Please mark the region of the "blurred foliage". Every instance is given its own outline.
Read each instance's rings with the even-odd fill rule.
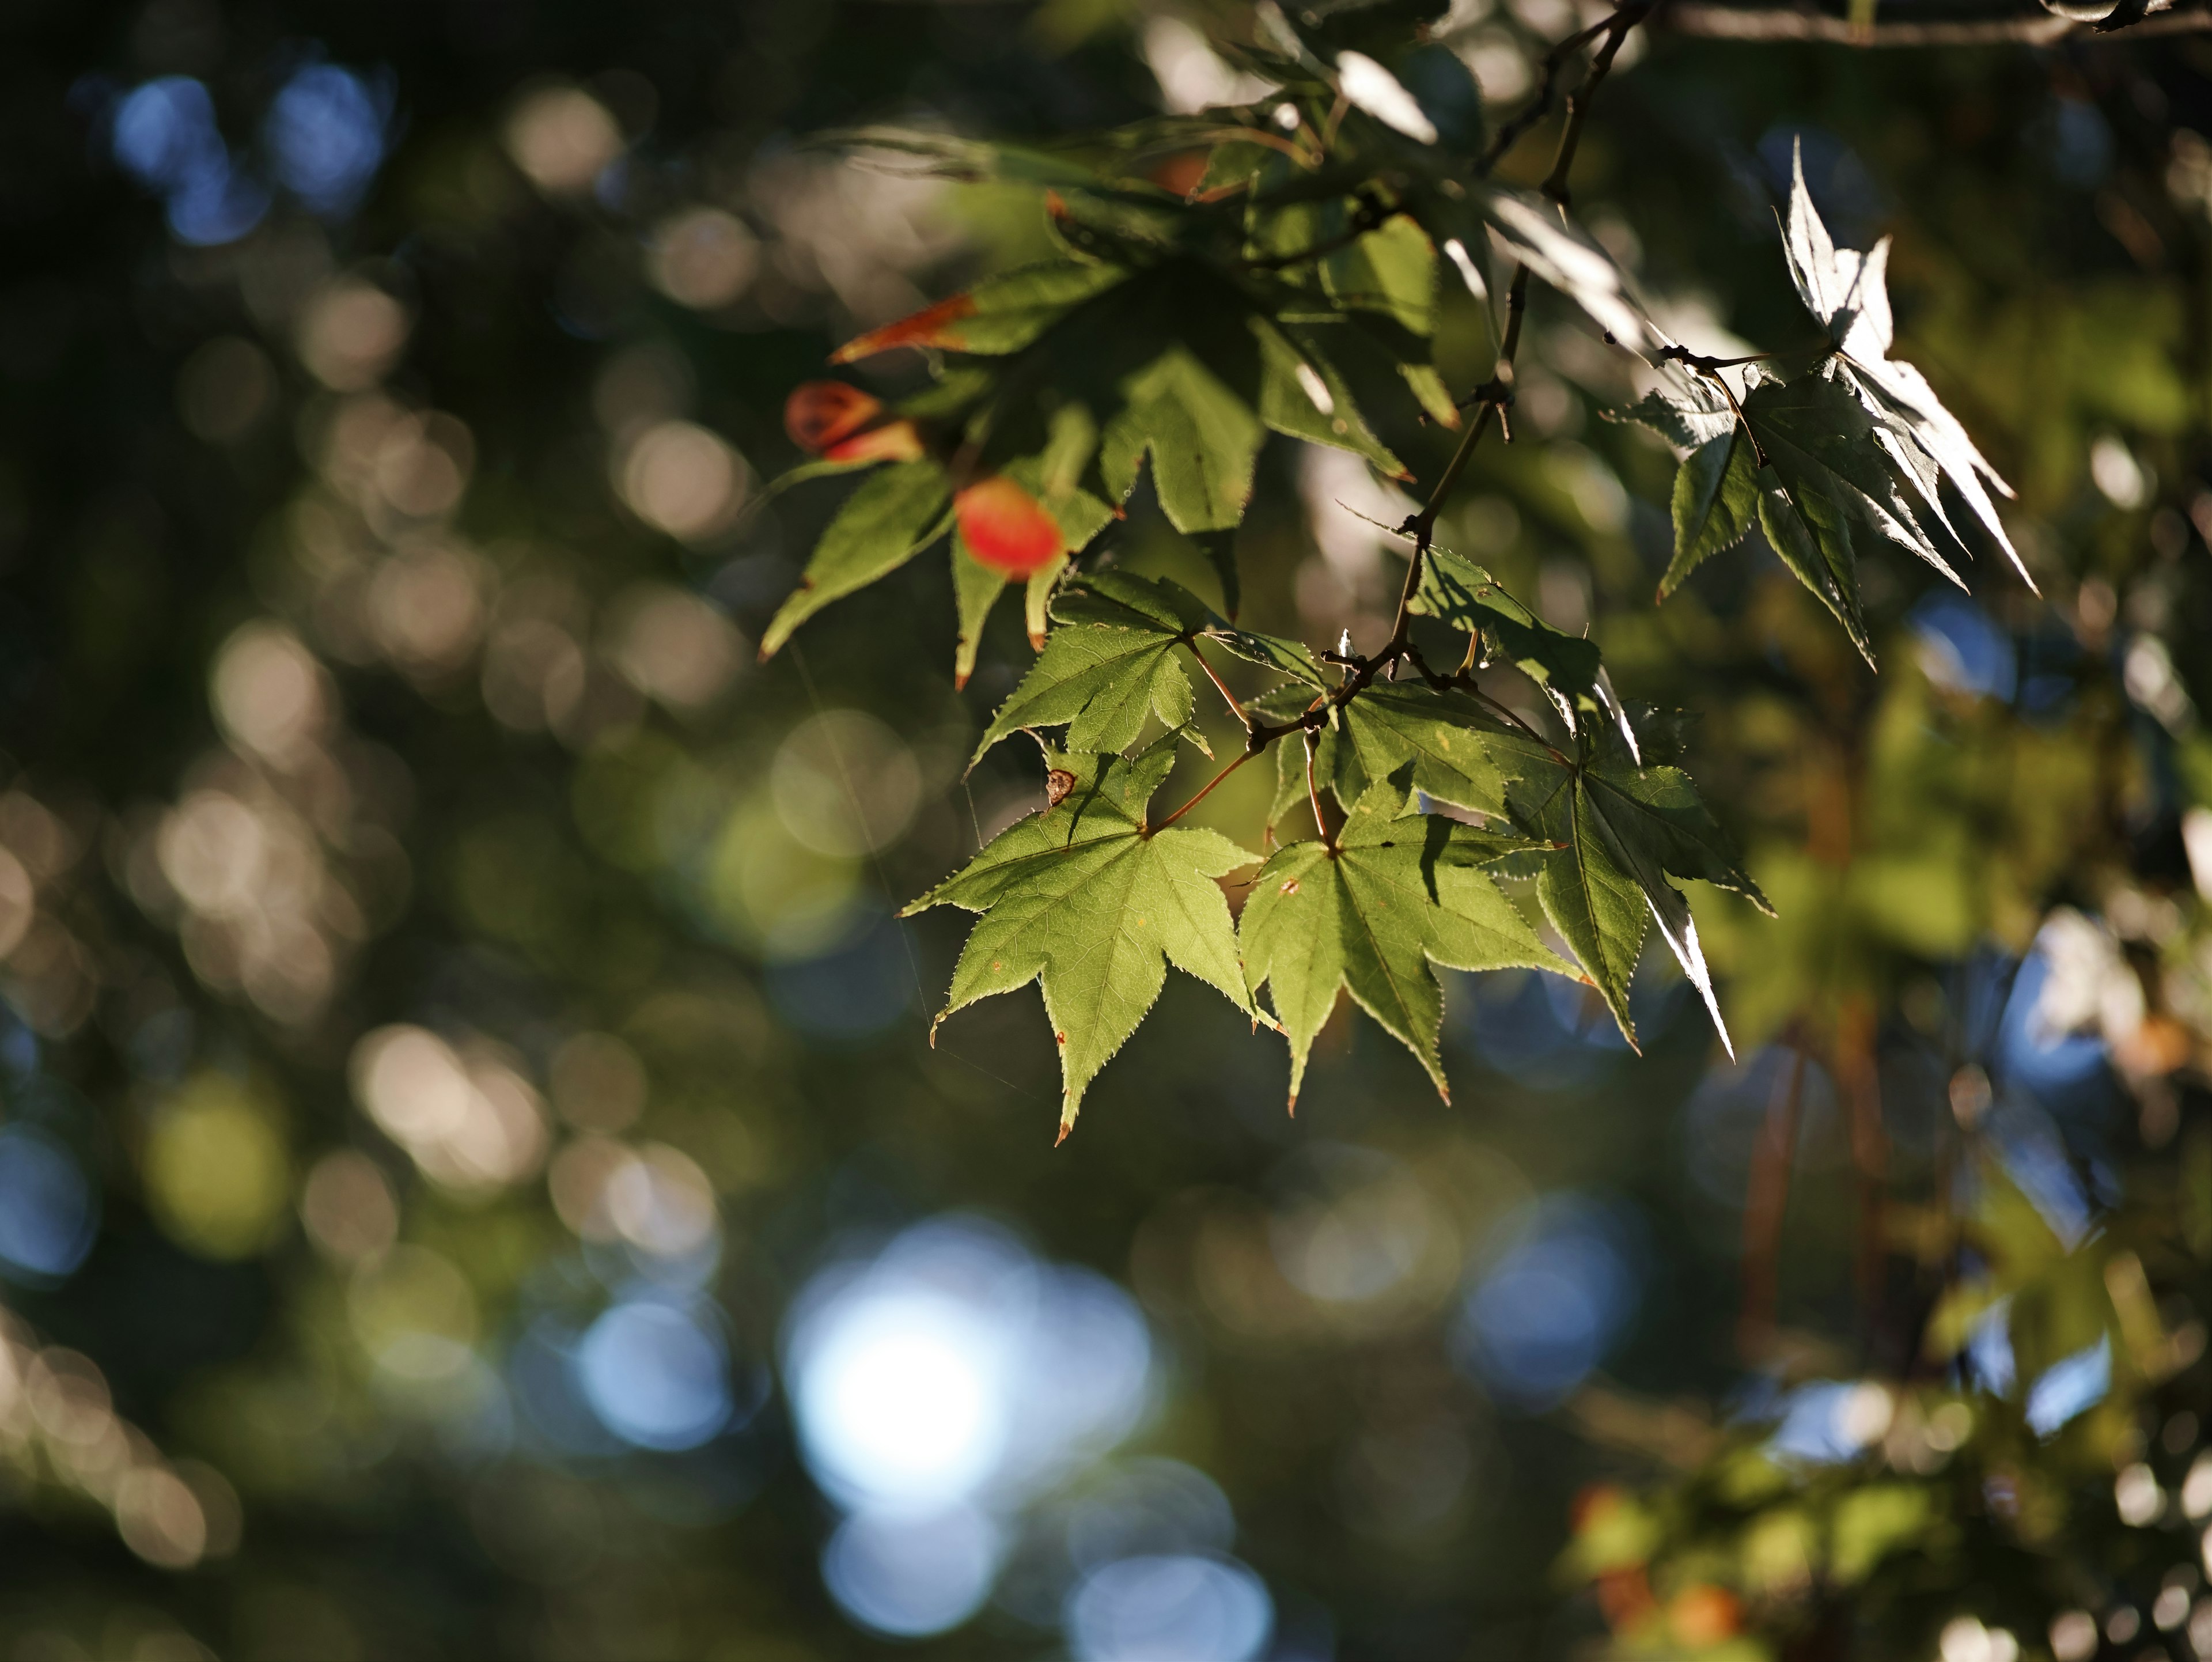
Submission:
[[[1577,213],[1685,342],[1719,356],[1811,338],[1774,233],[1795,151],[1839,242],[1888,235],[1899,340],[2020,495],[2004,521],[2041,594],[1985,558],[1966,596],[1887,552],[1860,566],[1878,673],[1763,551],[1717,555],[1659,607],[1674,452],[1603,415],[1645,391],[1570,305],[1535,294],[1508,446],[1478,450],[1438,531],[1559,630],[1595,640],[1655,758],[1688,767],[1779,916],[1701,890],[1694,903],[1741,1062],[1728,1064],[1686,983],[1648,961],[1628,993],[1644,1055],[1559,977],[1445,977],[1441,1105],[1413,1056],[1337,1012],[1286,1118],[1287,1062],[1212,991],[1174,982],[1056,1154],[1054,1047],[1031,1007],[988,1000],[926,1038],[962,926],[891,917],[1043,797],[1036,758],[976,740],[1036,660],[1022,606],[998,606],[955,688],[961,613],[942,568],[912,563],[754,660],[843,487],[762,495],[800,456],[781,412],[838,344],[1054,246],[1033,188],[898,177],[808,140],[873,123],[1030,143],[1238,100],[1251,12],[1119,4],[273,7],[9,8],[0,188],[0,1655],[32,1659],[950,1656],[1911,1655],[1965,1662],[2203,1651],[2212,1238],[2211,664],[2212,52],[2191,35],[1912,52],[1720,42],[1638,28],[1595,102],[1571,183]],[[1270,436],[1233,549],[1243,627],[1326,647],[1383,638],[1397,585],[1375,527],[1409,510],[1360,458]],[[1541,52],[1589,19],[1529,0],[1455,7],[1437,33],[1482,88],[1455,146],[1528,100]],[[1117,566],[1220,600],[1220,563],[1139,488],[1111,537]],[[1455,396],[1490,374],[1492,323],[1463,287],[1443,284],[1432,362]],[[1450,453],[1402,384],[1361,404],[1417,480]],[[1258,767],[1228,780],[1188,821],[1244,837],[1275,794]],[[910,353],[860,372],[887,406],[921,390]],[[1501,179],[1537,182],[1556,119],[1505,155]],[[1187,749],[1167,799],[1211,776]]]

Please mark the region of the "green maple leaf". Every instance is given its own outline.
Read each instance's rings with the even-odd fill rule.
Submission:
[[[1318,841],[1297,842],[1278,850],[1258,873],[1239,926],[1247,974],[1255,994],[1264,985],[1291,1049],[1290,1100],[1294,1110],[1313,1039],[1329,1016],[1341,987],[1419,1059],[1442,1095],[1449,1099],[1438,1050],[1443,995],[1431,965],[1468,970],[1528,967],[1572,974],[1572,969],[1542,944],[1522,914],[1475,866],[1530,845],[1522,837],[1476,829],[1442,817],[1404,813],[1412,783],[1410,767],[1370,787],[1354,807],[1332,846]]]
[[[1759,502],[1758,472],[1752,443],[1731,415],[1727,430],[1698,444],[1681,463],[1673,489],[1671,508],[1675,535],[1674,553],[1659,584],[1658,597],[1663,602],[1704,559],[1740,544],[1757,519]]]
[[[1186,730],[1195,711],[1188,673],[1173,654],[1216,622],[1200,601],[1178,587],[1113,571],[1089,574],[1054,603],[1054,614],[1063,625],[1049,633],[1039,659],[994,716],[975,750],[977,758],[1015,731],[1066,724],[1068,747],[1081,751],[1119,751],[1135,741],[1148,715],[1156,714],[1170,730]]]
[[[1708,380],[1684,376],[1616,416],[1645,424],[1689,452],[1679,469],[1672,498],[1676,549],[1658,591],[1662,600],[1705,559],[1742,540],[1754,518],[1773,551],[1795,576],[1831,611],[1871,665],[1873,654],[1859,604],[1856,553],[1849,521],[1857,516],[1887,533],[1900,521],[1881,514],[1869,497],[1828,464],[1844,460],[1826,437],[1816,438],[1806,423],[1807,393],[1752,367],[1746,372],[1747,395],[1735,406]],[[1856,474],[1893,466],[1869,441],[1865,455],[1843,464]],[[1944,567],[1932,544],[1914,550]],[[1891,496],[1890,485],[1869,479]]]
[[[2013,494],[1915,365],[1889,357],[1895,332],[1886,287],[1888,238],[1865,253],[1837,247],[1811,201],[1800,154],[1794,154],[1792,190],[1783,228],[1785,254],[1793,281],[1806,307],[1828,332],[1842,367],[1840,383],[1856,395],[1882,430],[1934,520],[1951,530],[1937,492],[1937,480],[1954,487],[2033,590],[2034,582],[2006,533],[1989,491]]]
[[[1424,557],[1423,576],[1411,608],[1480,638],[1492,655],[1503,655],[1538,685],[1563,715],[1571,731],[1578,731],[1580,712],[1602,712],[1613,721],[1632,752],[1638,745],[1635,734],[1613,691],[1595,643],[1553,627],[1508,593],[1486,569],[1446,550],[1431,547]]]
[[[1581,962],[1632,1046],[1637,1041],[1629,1009],[1629,986],[1650,925],[1654,922],[1705,1004],[1725,1047],[1734,1055],[1691,912],[1668,876],[1702,880],[1743,895],[1771,915],[1772,909],[1738,861],[1685,774],[1671,767],[1638,767],[1602,758],[1589,762],[1542,791],[1528,788],[1516,809],[1555,848],[1539,874],[1538,896],[1548,917]]]
[[[933,460],[915,460],[881,468],[864,481],[823,532],[799,586],[778,610],[762,641],[763,658],[775,653],[805,620],[833,601],[883,577],[934,541],[951,525],[951,481],[944,468]]]
[[[961,953],[940,1020],[980,999],[1039,981],[1060,1056],[1064,1088],[1060,1135],[1074,1123],[1085,1088],[1147,1014],[1163,987],[1169,962],[1217,989],[1248,1014],[1255,1014],[1245,983],[1229,910],[1216,880],[1256,858],[1217,831],[1179,826],[1149,829],[1145,806],[1173,766],[1174,747],[1161,744],[1135,758],[1045,750],[1054,803],[994,837],[966,868],[908,906],[902,916],[949,904],[981,914]]]
[[[1548,776],[1568,764],[1547,746],[1508,727],[1490,709],[1460,691],[1437,691],[1422,685],[1373,684],[1339,709],[1318,737],[1314,780],[1349,811],[1372,784],[1408,769],[1409,788],[1438,801],[1490,817],[1513,817],[1516,782]],[[1305,794],[1304,760],[1295,741],[1285,740],[1277,812]]]
[[[1127,498],[1146,454],[1151,457],[1155,489],[1164,512],[1177,530],[1192,534],[1233,527],[1242,518],[1252,486],[1254,466],[1264,433],[1258,416],[1188,349],[1177,344],[1122,381],[1121,392],[1127,401],[1104,428],[1098,462],[1109,493],[1115,502]]]

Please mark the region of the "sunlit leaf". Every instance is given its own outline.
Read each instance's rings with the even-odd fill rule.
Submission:
[[[2013,494],[1915,366],[1890,357],[1894,326],[1886,287],[1888,238],[1865,253],[1835,246],[1806,188],[1801,146],[1793,155],[1792,186],[1783,236],[1790,275],[1806,307],[1826,330],[1841,356],[1848,384],[1877,419],[1923,451],[1969,506],[2032,589],[2035,583],[2008,537],[1989,493]],[[1942,506],[1932,492],[1926,496],[1929,511],[1941,520]]]
[[[1263,429],[1254,411],[1184,346],[1171,347],[1121,386],[1126,403],[1107,424],[1101,442],[1100,467],[1109,490],[1117,500],[1127,497],[1146,454],[1152,458],[1153,482],[1164,512],[1178,530],[1190,533],[1232,528],[1243,517]]]
[[[1341,987],[1419,1059],[1441,1094],[1449,1097],[1437,1046],[1443,999],[1431,965],[1468,970],[1526,967],[1571,973],[1486,875],[1472,868],[1524,846],[1522,838],[1468,827],[1440,816],[1405,813],[1411,781],[1403,775],[1373,784],[1352,808],[1332,848],[1316,840],[1291,843],[1273,855],[1255,878],[1238,930],[1248,977],[1255,993],[1264,985],[1291,1048],[1291,1102],[1294,1108],[1314,1038],[1333,1009]]]
[[[1242,1010],[1251,1010],[1228,905],[1216,880],[1255,858],[1219,832],[1177,825],[1154,831],[1146,825],[1146,806],[1173,765],[1174,747],[1163,745],[1136,758],[1046,751],[1054,802],[994,837],[964,869],[912,904],[902,916],[947,904],[981,913],[961,954],[940,1020],[975,1001],[1038,981],[1060,1053],[1064,1087],[1060,1135],[1073,1124],[1086,1087],[1152,1008],[1170,963],[1218,989]]]
[[[1500,188],[1491,190],[1480,198],[1480,210],[1512,256],[1539,278],[1574,301],[1618,344],[1641,355],[1654,352],[1672,344],[1670,338],[1651,319],[1633,283],[1610,252],[1549,201],[1530,193]]]
[[[1732,420],[1727,431],[1702,443],[1684,460],[1677,472],[1671,503],[1675,539],[1674,554],[1659,585],[1659,599],[1670,595],[1701,562],[1741,542],[1758,517],[1759,502],[1758,471],[1749,439]]]
[[[1365,458],[1387,475],[1401,480],[1412,478],[1402,462],[1373,434],[1358,408],[1350,388],[1321,347],[1318,331],[1304,326],[1278,325],[1255,318],[1253,326],[1262,346],[1259,417],[1269,429],[1285,435],[1351,451]]]
[[[996,714],[977,746],[977,757],[1014,732],[1066,724],[1068,747],[1087,751],[1120,751],[1133,744],[1153,714],[1170,730],[1182,728],[1195,713],[1188,676],[1174,652],[1212,621],[1200,602],[1177,587],[1117,573],[1103,571],[1060,596],[1054,610],[1062,626],[1051,631],[1037,661]]]

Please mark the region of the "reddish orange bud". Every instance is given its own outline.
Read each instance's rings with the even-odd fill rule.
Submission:
[[[1188,198],[1195,191],[1206,175],[1209,161],[1207,153],[1201,151],[1187,151],[1165,158],[1152,170],[1151,177],[1153,183],[1179,197]]]
[[[899,347],[958,347],[961,339],[951,326],[974,314],[975,307],[972,295],[963,294],[931,306],[904,319],[854,338],[832,355],[831,362],[842,364]]]
[[[789,395],[784,412],[787,432],[797,446],[811,454],[822,454],[860,430],[878,416],[884,408],[878,399],[858,388],[839,381],[818,380],[803,383]]]
[[[1012,578],[1026,578],[1066,552],[1066,544],[1058,524],[1036,498],[1005,476],[994,476],[959,491],[953,499],[957,525],[969,552],[981,563]]]
[[[1735,1595],[1725,1589],[1709,1584],[1697,1584],[1685,1589],[1673,1599],[1668,1610],[1668,1623],[1676,1639],[1686,1647],[1703,1648],[1716,1645],[1740,1632],[1741,1625],[1741,1605]]]
[[[826,460],[842,462],[881,461],[909,461],[921,459],[927,451],[912,421],[900,419],[868,429],[833,444],[823,453]]]

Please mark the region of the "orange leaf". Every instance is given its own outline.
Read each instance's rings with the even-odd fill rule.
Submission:
[[[901,419],[866,430],[833,444],[823,453],[826,460],[841,462],[876,461],[907,461],[921,460],[927,452],[913,422]]]
[[[957,492],[953,503],[959,529],[970,553],[981,563],[1013,578],[1025,578],[1066,552],[1066,541],[1059,526],[1040,502],[1022,487],[1002,476],[994,476]]]
[[[971,295],[960,294],[897,321],[866,333],[845,344],[832,355],[832,362],[845,363],[900,347],[959,346],[959,336],[950,326],[974,314],[976,306]]]
[[[811,454],[823,454],[872,422],[883,409],[880,401],[858,388],[839,381],[817,380],[803,383],[788,396],[785,411],[786,430],[795,444]]]
[[[1151,181],[1177,196],[1187,198],[1195,191],[1206,174],[1209,162],[1207,152],[1189,150],[1164,158],[1152,170]]]

